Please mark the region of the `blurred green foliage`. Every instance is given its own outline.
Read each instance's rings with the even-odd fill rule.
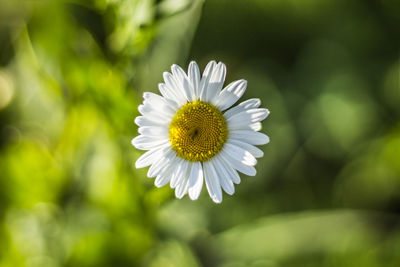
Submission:
[[[237,0],[41,0],[0,1],[0,266],[231,266],[400,266],[400,72],[400,5],[394,0],[355,1]],[[264,123],[264,130],[271,138],[271,143],[264,147],[265,157],[259,161],[257,177],[244,177],[232,197],[225,194],[223,204],[215,205],[204,190],[199,201],[176,200],[168,187],[156,189],[144,170],[136,170],[133,163],[141,154],[129,144],[137,132],[133,122],[143,90],[155,92],[165,70],[174,62],[186,67],[190,60],[197,60],[202,67],[211,59],[223,61],[228,65],[228,81],[243,78],[248,80],[249,86],[244,98],[259,97],[272,114]]]

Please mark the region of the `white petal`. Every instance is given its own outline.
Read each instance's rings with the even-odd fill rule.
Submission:
[[[161,124],[161,123],[169,125],[172,120],[173,116],[166,115],[164,116],[160,116],[160,113],[153,112],[153,113],[146,114],[145,116],[149,118],[149,120],[155,121]]]
[[[251,176],[255,176],[256,172],[256,169],[252,166],[247,165],[240,162],[234,158],[223,150],[220,153],[224,158],[230,165],[233,168],[246,175]]]
[[[143,135],[150,136],[160,136],[164,138],[168,138],[169,134],[167,127],[146,126],[145,126],[141,127],[139,127],[138,132]]]
[[[233,123],[228,124],[228,129],[229,131],[238,130],[247,130],[260,131],[262,128],[262,124],[259,122],[255,122],[257,123],[245,124],[246,125],[238,124],[231,124]]]
[[[230,132],[229,133],[229,138],[235,139],[241,141],[243,141],[253,145],[263,145],[268,143],[270,138],[266,135],[262,133],[250,130],[235,130]]]
[[[237,101],[244,93],[247,87],[247,81],[243,80],[239,80],[231,83],[225,88],[222,91],[216,99],[215,104],[221,111],[225,110],[230,107],[237,102]]]
[[[175,101],[179,104],[181,105],[187,102],[186,95],[186,94],[181,85],[177,84],[177,83],[175,79],[171,73],[165,72],[164,71],[163,75],[165,83],[166,86],[168,87],[170,91],[174,92],[176,99]]]
[[[257,109],[250,109],[236,114],[232,116],[228,119],[228,124],[232,124],[233,126],[246,125],[252,123],[258,122],[264,120],[269,114],[269,109],[259,108]]]
[[[183,182],[186,174],[187,169],[189,165],[189,161],[185,160],[182,159],[182,160],[178,166],[177,170],[175,171],[173,176],[171,179],[170,186],[171,188],[175,188],[179,184]]]
[[[147,117],[151,120],[158,122],[168,121],[169,122],[171,121],[173,116],[172,115],[167,113],[156,109],[148,105],[144,105],[142,104],[138,106],[138,109],[141,114]]]
[[[188,187],[188,177],[185,177],[183,181],[179,184],[177,186],[175,189],[175,194],[176,198],[181,199],[187,193]]]
[[[258,122],[250,124],[243,128],[246,129],[250,129],[254,131],[260,131],[262,128],[262,126],[261,122]]]
[[[161,171],[167,165],[168,161],[166,158],[162,157],[154,161],[148,170],[147,175],[147,177],[152,178],[157,176]]]
[[[180,106],[178,99],[177,92],[165,84],[164,83],[160,83],[158,86],[160,92],[163,96],[165,98],[172,102],[176,103],[177,106]]]
[[[189,178],[189,195],[190,199],[194,200],[198,199],[199,196],[201,192],[203,184],[203,170],[202,166],[200,162],[194,162],[192,166],[192,167]]]
[[[166,170],[168,168],[172,161],[175,157],[176,152],[174,151],[168,146],[167,148],[160,158],[156,159],[158,160],[154,162],[153,163],[150,167],[147,174],[148,177],[154,177],[158,175],[162,172]]]
[[[240,177],[236,170],[233,168],[231,166],[219,153],[215,158],[219,161],[220,165],[220,166],[224,167],[225,171],[229,174],[229,176],[231,179],[235,184],[239,184],[241,182]]]
[[[141,127],[142,126],[164,126],[168,124],[170,122],[162,121],[154,121],[149,118],[145,116],[139,116],[135,118],[135,124]]]
[[[200,100],[205,101],[206,101],[208,86],[209,86],[209,82],[211,78],[213,73],[213,69],[215,68],[216,64],[216,62],[214,61],[210,61],[207,65],[203,73],[202,79],[201,79],[199,88],[200,96]]]
[[[257,164],[257,161],[253,155],[249,152],[245,150],[241,147],[234,145],[230,143],[226,143],[223,148],[222,150],[223,150],[233,158],[239,162],[245,164],[245,165],[254,166]]]
[[[261,104],[261,103],[260,99],[256,98],[251,98],[253,99],[249,99],[240,103],[239,106],[244,107],[242,108],[247,109],[258,108]]]
[[[161,157],[162,157],[165,152],[164,150],[165,146],[161,146],[159,147],[158,147],[148,151],[139,157],[135,164],[136,168],[142,168],[150,165]]]
[[[232,195],[233,195],[235,190],[234,187],[232,180],[229,174],[225,169],[223,165],[220,163],[218,159],[214,157],[210,162],[213,166],[216,171],[222,188],[227,194]]]
[[[174,77],[177,85],[180,86],[185,95],[185,97],[188,101],[192,101],[192,98],[194,101],[194,96],[195,96],[193,87],[192,87],[186,74],[181,67],[175,64],[173,66],[172,64],[171,70]]]
[[[199,98],[200,94],[199,88],[200,82],[200,73],[199,68],[196,62],[192,61],[193,62],[190,62],[188,70],[188,77],[193,89],[194,89],[194,93],[195,99],[192,99],[192,101]]]
[[[212,73],[212,75],[209,81],[206,96],[206,102],[214,103],[216,98],[220,93],[224,83],[226,74],[226,65],[221,62],[219,62],[215,68]]]
[[[262,150],[248,143],[233,139],[229,139],[227,143],[230,143],[237,146],[242,148],[245,150],[249,151],[254,157],[258,158],[263,157],[264,154]]]
[[[251,99],[249,99],[232,108],[228,110],[224,113],[225,118],[228,119],[232,116],[243,111],[248,109],[257,108],[260,106],[261,102],[259,99],[255,98]]]
[[[175,157],[171,162],[169,166],[164,171],[164,172],[159,174],[156,178],[154,183],[156,187],[161,187],[165,185],[170,181],[174,171],[175,171],[178,165],[178,159]]]
[[[148,105],[158,111],[162,112],[166,112],[173,115],[175,114],[178,107],[177,103],[158,95],[153,93],[147,92],[146,91],[143,95],[144,100],[143,103],[144,105]]]
[[[143,98],[144,100],[148,100],[162,102],[166,101],[166,98],[163,97],[157,94],[150,92],[144,92],[143,94]]]
[[[143,98],[145,101],[149,101],[152,105],[156,105],[160,104],[170,106],[174,109],[179,107],[178,106],[176,102],[164,97],[154,93],[150,92],[144,92],[143,94]],[[163,86],[165,86],[164,83]]]
[[[165,186],[169,181],[171,177],[170,175],[162,174],[161,174],[157,176],[155,180],[154,185],[159,188]]]
[[[187,193],[189,185],[189,178],[190,174],[193,164],[194,163],[190,162],[189,161],[187,169],[182,182],[178,184],[175,190],[175,196],[179,199],[180,199]]]
[[[172,188],[176,187],[177,179],[178,181],[179,176],[177,175],[179,171],[182,167],[180,166],[184,163],[184,159],[180,158],[181,157],[176,157],[175,164],[175,168],[172,173],[171,177],[170,186]],[[172,185],[173,183],[174,187]]]
[[[143,150],[149,150],[165,144],[169,144],[169,139],[165,138],[155,137],[140,135],[134,138],[133,138],[131,142],[133,146],[134,146],[138,149]]]
[[[204,177],[206,182],[206,186],[210,196],[215,203],[219,203],[222,202],[222,193],[221,188],[218,177],[215,170],[210,162],[203,162]]]

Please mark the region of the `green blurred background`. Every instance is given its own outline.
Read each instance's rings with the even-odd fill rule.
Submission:
[[[311,266],[400,266],[400,6],[397,0],[303,0],[195,0],[17,0],[0,0],[0,266],[54,267],[59,266]],[[242,78],[250,82],[244,99],[257,96],[272,113],[263,124],[263,131],[271,137],[271,143],[262,147],[266,155],[259,160],[257,177],[244,177],[233,196],[224,195],[222,205],[213,204],[204,188],[199,201],[176,200],[170,187],[156,189],[151,179],[146,178],[146,170],[135,170],[134,163],[142,152],[131,147],[130,140],[138,133],[134,122],[143,91],[156,91],[163,74],[174,62],[186,68],[190,60],[196,60],[202,69],[212,59],[225,62],[228,68],[227,82]]]

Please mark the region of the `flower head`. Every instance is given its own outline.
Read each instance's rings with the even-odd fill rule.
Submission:
[[[269,143],[268,135],[258,132],[261,128],[261,121],[267,117],[269,113],[267,109],[259,108],[261,103],[259,99],[249,99],[228,110],[245,92],[247,85],[246,80],[239,80],[231,83],[222,90],[225,79],[226,71],[225,65],[220,62],[210,61],[206,67],[201,78],[198,66],[194,61],[190,63],[187,75],[177,64],[171,67],[172,74],[167,72],[163,74],[165,83],[158,84],[162,96],[147,92],[143,94],[144,99],[143,104],[139,106],[139,112],[143,115],[136,118],[135,122],[139,127],[139,135],[132,140],[132,144],[138,149],[147,150],[136,162],[136,168],[150,166],[147,175],[155,178],[155,186],[160,187],[170,183],[171,188],[175,188],[175,197],[182,198],[187,192],[191,200],[198,199],[205,180],[208,192],[213,201],[219,204],[222,200],[222,189],[231,196],[234,192],[234,184],[240,184],[240,178],[238,172],[251,176],[256,174],[255,166],[258,158],[263,156],[263,152],[255,146]]]

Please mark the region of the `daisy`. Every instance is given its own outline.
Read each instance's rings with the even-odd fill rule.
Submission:
[[[259,99],[249,99],[230,109],[245,92],[247,85],[247,81],[243,80],[234,81],[222,90],[226,73],[226,66],[221,62],[210,61],[207,65],[201,77],[197,62],[190,62],[187,75],[178,65],[172,65],[171,69],[172,73],[164,72],[164,83],[159,84],[159,90],[162,96],[148,92],[143,93],[144,102],[138,108],[142,116],[138,116],[134,121],[139,127],[138,131],[140,135],[131,140],[136,149],[147,150],[136,162],[136,168],[150,167],[147,172],[148,177],[155,177],[155,186],[161,187],[169,183],[175,190],[176,197],[181,198],[188,193],[190,199],[194,200],[198,198],[202,189],[204,181],[209,194],[212,200],[217,203],[222,202],[222,189],[229,195],[234,194],[234,184],[240,184],[239,172],[249,176],[254,176],[256,172],[255,166],[257,162],[256,158],[263,157],[263,152],[254,145],[262,145],[269,142],[269,137],[262,133],[258,132],[261,128],[261,121],[265,119],[269,113],[267,109],[259,108],[261,103]]]

